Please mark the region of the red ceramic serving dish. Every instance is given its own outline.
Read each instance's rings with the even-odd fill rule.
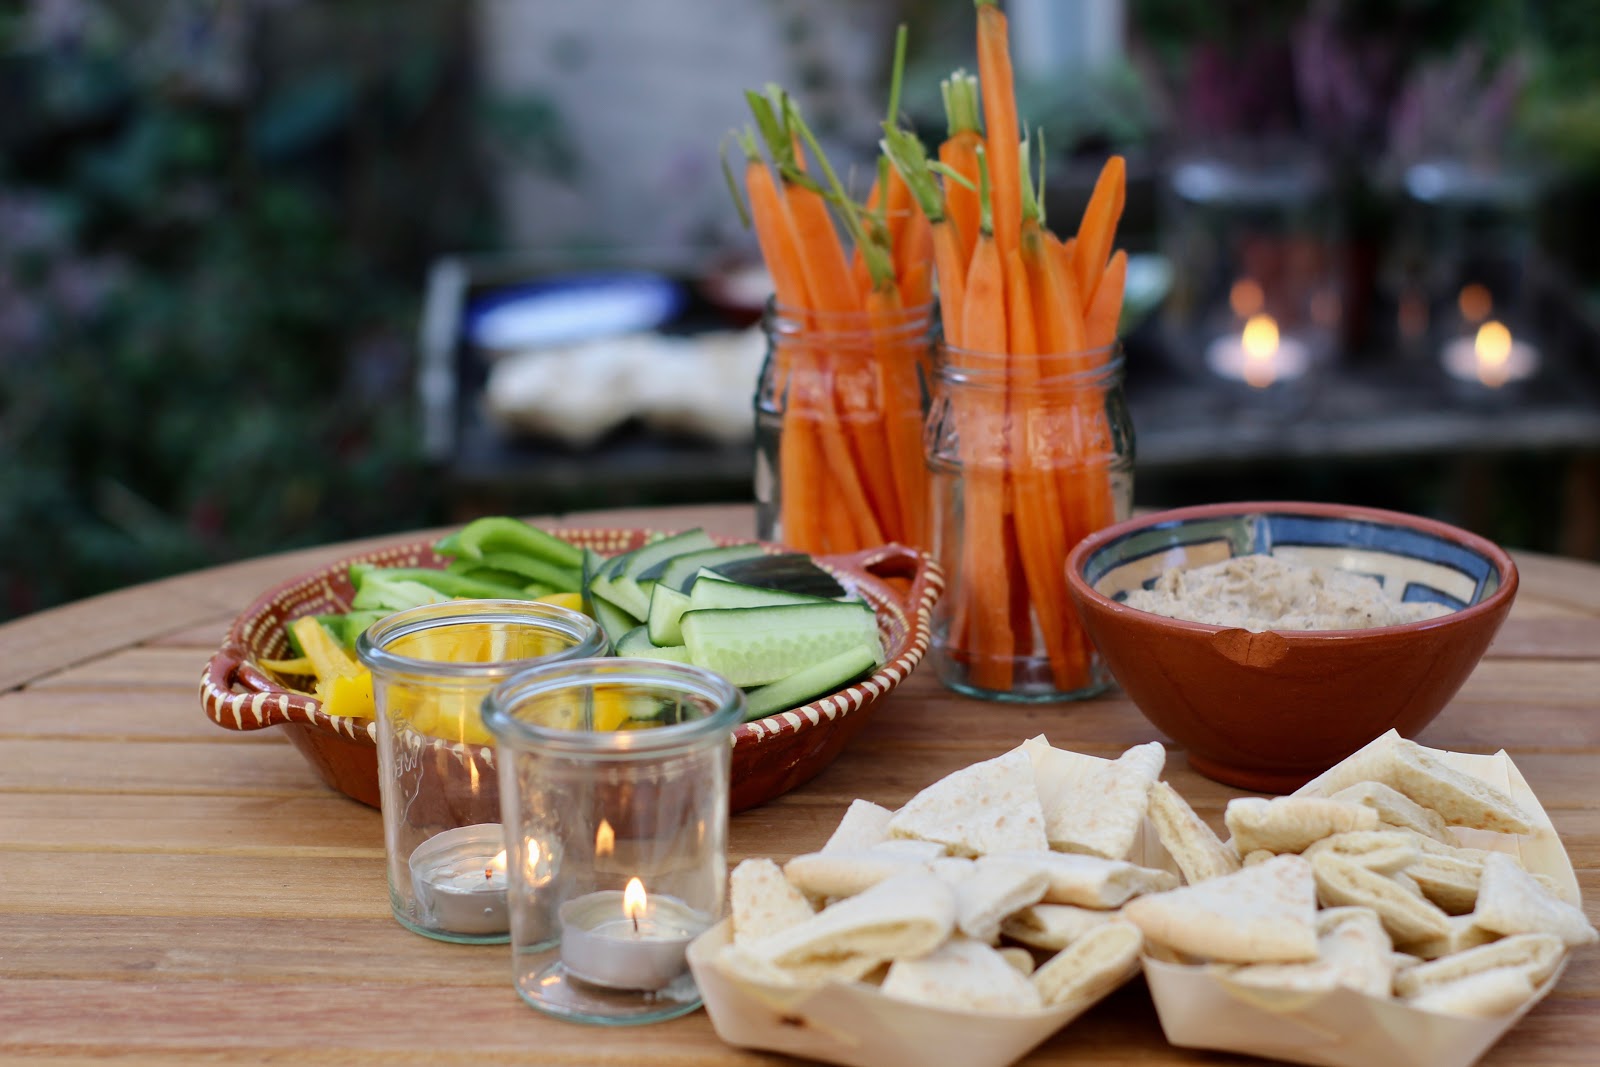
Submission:
[[[1067,563],[1068,588],[1085,627],[1123,690],[1153,724],[1185,749],[1195,769],[1222,782],[1261,792],[1289,792],[1392,727],[1412,737],[1442,710],[1471,673],[1509,612],[1519,581],[1509,554],[1481,537],[1428,518],[1353,506],[1275,502],[1208,505],[1151,513],[1097,532],[1076,546]],[[1258,552],[1371,575],[1405,598],[1441,601],[1457,609],[1436,619],[1396,626],[1334,631],[1251,631],[1172,619],[1125,606],[1116,598],[1172,567],[1196,566]]]
[[[270,588],[236,619],[222,647],[212,657],[201,679],[200,696],[205,713],[219,726],[243,731],[279,725],[327,785],[373,807],[379,806],[375,733],[370,722],[326,716],[315,697],[283,687],[256,662],[286,655],[285,623],[300,616],[348,610],[354,592],[346,575],[351,564],[443,567],[448,560],[432,552],[431,541],[417,540],[345,558]],[[874,607],[887,660],[872,676],[802,707],[743,724],[734,731],[730,806],[734,812],[758,805],[805,782],[829,765],[862,727],[875,704],[911,673],[928,648],[930,614],[944,581],[929,555],[896,544],[845,556],[818,557],[817,562]],[[639,529],[560,530],[562,538],[608,555],[639,548],[653,532]],[[493,752],[487,747],[441,744],[439,756],[448,773],[472,774],[493,782]]]

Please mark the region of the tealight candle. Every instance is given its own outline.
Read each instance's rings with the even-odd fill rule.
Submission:
[[[710,926],[709,919],[673,896],[647,894],[639,877],[631,879],[624,891],[598,891],[563,903],[559,913],[562,930],[561,961],[569,972],[587,982],[612,989],[646,991],[662,990],[687,972],[686,951],[691,940]]]
[[[409,860],[413,891],[422,925],[450,935],[506,935],[510,928],[507,904],[506,850],[500,823],[483,823],[446,830],[426,840],[414,850]]]
[[[1474,336],[1457,338],[1447,343],[1442,356],[1442,364],[1447,374],[1461,382],[1478,383],[1489,389],[1496,389],[1531,376],[1538,367],[1538,354],[1531,345],[1513,338],[1508,328],[1496,320],[1489,320],[1479,327]]]
[[[1277,382],[1294,380],[1305,375],[1310,367],[1309,351],[1306,345],[1294,337],[1281,335],[1276,321],[1268,314],[1258,313],[1250,316],[1239,337],[1229,335],[1217,338],[1207,348],[1206,361],[1211,370],[1220,377],[1241,381],[1256,389],[1264,389]]]

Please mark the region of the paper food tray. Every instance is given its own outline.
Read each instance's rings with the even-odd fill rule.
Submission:
[[[862,983],[829,983],[809,990],[774,987],[734,978],[712,962],[731,937],[731,924],[725,920],[692,942],[687,956],[717,1035],[730,1045],[767,1050],[853,1067],[1007,1067],[1103,999],[1097,998],[1034,1012],[1004,1015],[953,1011],[892,998]]]
[[[1171,963],[1145,955],[1144,971],[1167,1041],[1176,1046],[1234,1052],[1327,1067],[1468,1067],[1546,996],[1562,976],[1566,962],[1515,1012],[1486,1020],[1419,1011],[1398,1000],[1374,998],[1345,988],[1319,994],[1241,987],[1202,967]],[[1505,751],[1486,756],[1430,749],[1453,768],[1478,777],[1507,792],[1531,816],[1535,833],[1519,837],[1478,831],[1458,831],[1463,845],[1517,854],[1528,870],[1551,877],[1563,897],[1576,905],[1581,897],[1571,863],[1547,815],[1528,784]],[[1323,775],[1299,789],[1295,795],[1320,795]],[[1399,735],[1391,731],[1361,751],[1395,743]]]

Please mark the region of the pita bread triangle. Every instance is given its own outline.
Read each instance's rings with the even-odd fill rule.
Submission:
[[[860,798],[852,801],[841,821],[821,850],[825,852],[844,851],[859,851],[881,843],[888,838],[888,825],[892,817],[892,811]]]
[[[1041,1006],[1040,997],[1033,984],[997,951],[981,941],[958,938],[951,939],[921,958],[897,960],[890,968],[880,988],[885,996],[968,1011],[1010,1013],[1035,1011]]]
[[[756,959],[789,967],[854,956],[883,960],[924,955],[945,941],[955,928],[956,904],[953,891],[935,876],[924,871],[903,874],[883,882],[862,893],[832,905],[803,922],[755,942],[746,949]]]
[[[1050,747],[1041,736],[1023,744],[1033,762],[1041,805],[1045,816],[1045,832],[1051,848],[1061,851],[1098,856],[1110,859],[1124,859],[1131,852],[1147,809],[1150,789],[1164,767],[1165,749],[1158,741],[1132,747],[1115,760],[1104,760]]]
[[[954,855],[971,857],[999,851],[1046,849],[1047,844],[1032,764],[1022,747],[1003,755],[959,770],[919,792],[889,820],[891,836],[933,841],[946,846]]]
[[[1158,781],[1151,787],[1148,814],[1161,844],[1173,858],[1187,883],[1192,884],[1238,871],[1241,866],[1240,857],[1233,848],[1225,844],[1168,783]]]
[[[788,881],[780,867],[770,859],[746,859],[735,868],[730,877],[729,892],[735,944],[744,945],[794,926],[811,918],[815,912],[803,894]]]
[[[1315,779],[1304,791],[1315,790],[1327,795],[1363,781],[1376,781],[1389,786],[1423,807],[1433,809],[1450,824],[1505,833],[1526,834],[1534,829],[1528,815],[1505,793],[1481,779],[1456,770],[1444,763],[1437,752],[1404,738],[1391,730]]]
[[[1600,941],[1600,936],[1580,909],[1555,897],[1542,886],[1509,855],[1494,853],[1484,859],[1474,915],[1477,926],[1504,935],[1538,933],[1553,934],[1570,947]]]
[[[1139,926],[1149,940],[1195,957],[1226,962],[1294,962],[1315,960],[1318,953],[1316,927],[1316,883],[1310,863],[1298,855],[1285,854],[1236,872],[1172,891],[1135,898],[1122,907],[1123,917]]]

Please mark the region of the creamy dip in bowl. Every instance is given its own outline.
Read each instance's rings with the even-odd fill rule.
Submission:
[[[1397,625],[1440,617],[1454,609],[1432,601],[1402,601],[1388,594],[1377,578],[1341,569],[1301,564],[1255,553],[1193,568],[1169,567],[1150,587],[1130,590],[1123,601],[1127,606],[1177,619],[1260,632],[1270,630],[1345,630]]]

